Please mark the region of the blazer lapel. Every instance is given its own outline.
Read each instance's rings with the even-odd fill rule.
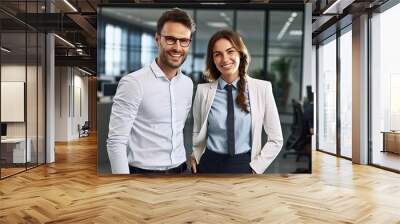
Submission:
[[[203,114],[205,115],[203,122],[205,123],[207,122],[209,111],[210,113],[211,106],[214,100],[218,83],[219,82],[215,81],[211,83],[208,89],[207,90],[207,94],[206,107],[204,108],[207,110],[202,113]]]
[[[247,78],[247,83],[249,94],[249,102],[251,110],[250,109],[251,119],[251,131],[252,143],[254,143],[255,135],[254,137],[256,124],[257,111],[258,107],[257,109],[258,102],[257,101],[257,97],[255,96],[256,92],[254,84],[252,78],[248,77]],[[252,147],[253,149],[253,146]]]

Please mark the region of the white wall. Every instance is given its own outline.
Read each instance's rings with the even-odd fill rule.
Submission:
[[[68,94],[69,90],[68,91],[70,81],[69,80],[68,71],[69,71],[67,67],[56,67],[55,70],[55,141],[68,141],[68,120],[69,114],[68,110],[69,104],[68,102],[69,98]]]
[[[20,65],[16,64],[10,65],[2,65],[1,68],[1,81],[18,81],[25,82],[25,76],[26,72],[25,69],[26,69],[25,65]],[[7,123],[7,136],[10,137],[24,137],[25,135],[25,123],[23,122],[11,122]],[[1,110],[7,110],[7,108],[1,108]]]
[[[75,68],[69,67],[56,67],[56,76],[55,107],[55,124],[56,128],[55,137],[55,141],[67,141],[79,138],[78,125],[83,125],[88,119],[88,78],[81,72]]]
[[[78,124],[83,125],[85,121],[88,121],[88,77],[86,76],[80,76],[84,73],[79,72],[78,70],[74,70],[75,75],[74,76],[74,84],[73,82],[74,90],[74,97],[73,95],[74,102],[74,106],[72,109],[72,117],[73,117],[71,126],[72,126],[71,134],[74,138],[79,136],[77,125],[78,127]],[[78,71],[78,76],[77,74]]]

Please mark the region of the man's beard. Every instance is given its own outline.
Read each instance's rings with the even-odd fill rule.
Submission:
[[[187,54],[183,53],[179,53],[181,54],[185,54],[182,57],[181,62],[178,64],[171,63],[168,59],[168,57],[172,57],[168,55],[168,52],[177,53],[177,51],[171,50],[169,51],[162,51],[160,55],[160,62],[165,66],[169,67],[173,69],[178,69],[185,61],[187,57]]]

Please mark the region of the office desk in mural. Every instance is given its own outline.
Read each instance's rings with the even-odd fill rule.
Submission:
[[[8,166],[18,164],[25,164],[25,162],[30,162],[31,160],[31,147],[32,141],[28,138],[25,142],[25,138],[7,138],[1,140],[1,164],[5,166]],[[28,143],[26,148],[25,145],[26,141]]]

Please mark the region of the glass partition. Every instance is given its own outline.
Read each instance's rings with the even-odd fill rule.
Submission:
[[[249,75],[255,78],[261,79],[265,79],[266,75],[264,71],[265,67],[265,53],[266,43],[265,39],[266,19],[267,12],[263,11],[247,10],[245,11],[237,11],[237,20],[236,29],[241,35],[246,44],[248,49],[251,54],[251,63],[249,67]],[[260,24],[257,30],[248,24]]]
[[[28,54],[27,59],[27,77],[26,102],[27,124],[27,150],[31,152],[27,154],[30,157],[27,162],[28,169],[37,165],[38,153],[37,129],[38,123],[37,125],[38,110],[37,106],[38,102],[37,100],[38,96],[37,92],[38,90],[37,86],[38,74],[38,65],[37,67],[38,59],[38,47],[37,49],[38,41],[38,36],[36,32],[28,31],[27,34],[27,50]]]
[[[194,42],[195,46],[194,48],[195,50],[193,54],[194,62],[194,66],[193,71],[197,76],[201,76],[204,70],[207,47],[209,38],[217,31],[223,29],[233,29],[234,23],[233,17],[234,13],[233,10],[202,10],[198,9],[200,10],[196,10],[196,19],[197,29],[195,35],[196,38]]]
[[[1,103],[0,107],[1,115],[0,174],[0,178],[4,178],[37,166],[37,165],[45,163],[45,62],[46,55],[45,48],[45,34],[16,18],[25,18],[26,13],[44,13],[43,6],[45,1],[9,1],[0,3],[0,6],[11,7],[17,10],[18,14],[14,17],[13,15],[0,12],[0,39],[1,55],[0,59]],[[31,17],[34,19],[38,17]]]
[[[294,172],[310,172],[311,156],[311,141],[310,134],[307,129],[303,128],[304,118],[305,117],[304,110],[305,103],[301,97],[301,88],[303,75],[302,71],[303,53],[302,49],[303,45],[303,13],[298,11],[286,10],[272,10],[268,12],[267,22],[268,20],[268,31],[266,37],[267,41],[265,42],[267,50],[265,58],[266,64],[264,68],[265,72],[263,78],[271,82],[276,103],[280,114],[281,124],[285,145],[284,151],[282,154],[282,160],[275,160],[276,170],[284,170],[289,173]],[[293,141],[294,138],[303,139],[303,143]]]
[[[269,14],[269,18],[268,47],[268,65],[267,80],[271,81],[274,87],[274,93],[279,111],[287,113],[293,113],[293,107],[292,100],[301,101],[300,96],[301,90],[302,68],[303,24],[303,15],[301,12],[291,11],[271,11]]]
[[[27,88],[26,83],[27,71],[28,69],[26,64],[27,58],[27,34],[23,31],[20,32],[2,32],[1,35],[1,79],[1,104],[0,108],[1,112],[2,134],[1,145],[1,175],[4,177],[26,170],[26,162],[31,162],[31,152],[29,148],[31,142],[26,139],[27,128],[26,117],[26,92]]]
[[[46,91],[46,78],[45,74],[46,56],[46,41],[45,34],[41,33],[38,33],[38,49],[37,80],[37,128],[37,161],[38,165],[46,163],[45,157],[46,158],[45,136],[46,112],[45,103],[46,95],[45,97]]]

